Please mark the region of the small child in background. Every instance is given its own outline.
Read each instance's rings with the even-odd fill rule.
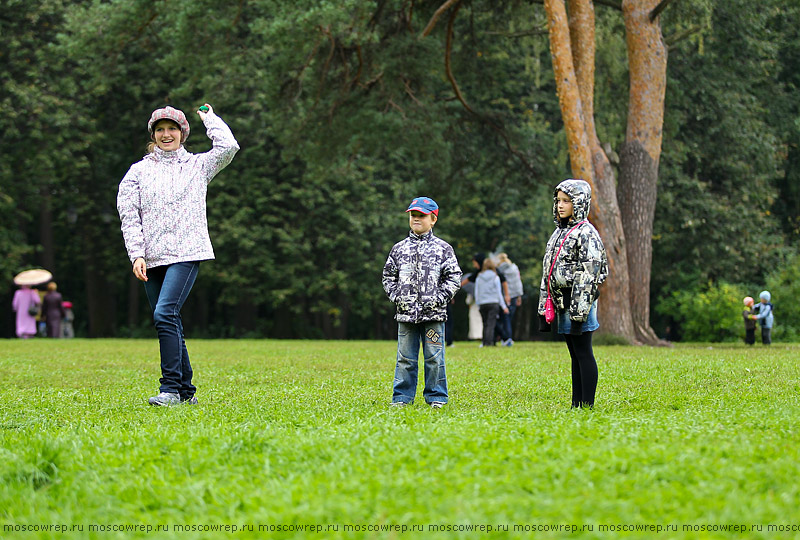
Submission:
[[[743,315],[745,330],[745,343],[752,346],[755,342],[755,335],[756,321],[753,316],[755,313],[753,309],[754,303],[754,299],[748,296],[743,299],[744,306]]]
[[[509,311],[503,295],[501,283],[493,260],[487,257],[483,262],[481,271],[477,276],[475,282],[475,301],[478,306],[482,318],[483,330],[481,347],[495,345],[494,335],[495,331],[495,326],[501,310],[507,314]]]
[[[63,320],[62,325],[63,338],[75,338],[73,323],[74,319],[73,309],[72,311],[73,306],[72,302],[68,301],[61,302],[65,312]]]
[[[752,316],[753,319],[758,321],[761,327],[762,345],[771,345],[771,331],[774,322],[773,307],[771,303],[771,294],[767,290],[760,292],[760,303],[758,313]]]
[[[445,366],[445,335],[446,307],[460,287],[462,273],[453,249],[450,245],[433,234],[433,227],[438,219],[439,208],[435,201],[427,196],[414,198],[408,208],[410,232],[406,238],[393,246],[383,269],[382,278],[383,287],[390,300],[397,305],[395,319],[398,323],[398,348],[393,390],[392,405],[403,406],[413,403],[417,390],[419,349],[421,343],[424,357],[424,400],[434,409],[442,408],[448,402],[448,393]]]

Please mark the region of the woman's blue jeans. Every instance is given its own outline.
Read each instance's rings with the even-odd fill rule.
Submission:
[[[194,396],[196,388],[191,384],[193,373],[185,343],[180,311],[194,284],[199,270],[199,262],[182,262],[160,267],[151,268],[147,270],[148,281],[144,282],[146,292],[153,314],[154,322],[159,339],[161,362],[160,392],[178,393],[183,401],[190,399]]]
[[[418,377],[418,364],[420,345],[422,345],[424,361],[424,375],[425,381],[424,396],[426,403],[439,402],[446,403],[448,399],[447,385],[445,367],[444,322],[436,321],[417,323],[398,323],[398,345],[397,360],[393,390],[393,402],[411,403],[415,399]]]

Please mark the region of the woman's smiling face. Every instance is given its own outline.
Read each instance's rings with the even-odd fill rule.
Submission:
[[[174,151],[179,149],[181,145],[181,130],[177,123],[170,120],[162,119],[157,122],[153,129],[153,136],[157,146],[164,151]]]

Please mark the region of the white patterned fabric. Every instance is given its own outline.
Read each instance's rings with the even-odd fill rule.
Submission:
[[[543,274],[540,286],[538,314],[544,315],[547,292],[547,279],[554,257],[558,254],[550,279],[550,294],[558,312],[568,311],[570,320],[578,322],[585,322],[594,303],[599,295],[599,287],[605,280],[609,273],[607,255],[601,237],[593,225],[587,220],[591,203],[591,186],[583,180],[569,179],[562,182],[554,189],[553,219],[557,226],[548,241],[543,259]],[[573,204],[573,215],[566,223],[559,219],[557,211],[557,194],[560,190],[569,196]],[[570,296],[565,298],[564,291],[570,291]],[[563,248],[558,252],[563,240]],[[580,222],[574,231],[570,232]]]
[[[447,305],[459,289],[462,273],[453,249],[448,243],[435,236],[432,230],[420,236],[411,231],[408,237],[394,245],[385,264],[382,275],[383,288],[390,300],[396,304],[395,320],[399,322],[412,323],[435,321],[446,321],[447,317],[446,311]]]
[[[230,162],[240,148],[229,127],[215,114],[207,113],[204,122],[214,147],[206,153],[191,154],[182,146],[176,151],[166,152],[156,147],[153,152],[131,166],[119,185],[117,204],[125,244],[131,263],[142,256],[148,268],[183,262],[209,260],[215,258],[208,231],[206,208],[207,184]]]

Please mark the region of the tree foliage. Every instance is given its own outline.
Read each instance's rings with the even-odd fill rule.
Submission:
[[[690,288],[673,291],[668,297],[659,299],[658,304],[659,311],[671,313],[673,321],[679,326],[670,330],[669,337],[673,339],[677,338],[688,341],[713,342],[735,341],[744,335],[743,308],[742,299],[746,294],[740,288],[725,282],[708,282],[700,286],[694,286]]]
[[[655,296],[667,296],[676,290],[693,288],[695,283],[722,282],[763,285],[770,268],[777,264],[792,237],[781,234],[781,222],[788,223],[785,218],[776,219],[776,209],[780,204],[778,188],[782,180],[784,161],[780,156],[783,134],[771,122],[776,96],[783,96],[784,89],[777,80],[779,43],[762,39],[780,13],[780,2],[767,3],[757,12],[741,18],[742,10],[749,10],[745,2],[716,3],[709,33],[704,37],[702,50],[688,41],[672,52],[667,101],[671,112],[665,124],[665,140],[659,200],[654,235],[654,261],[653,288]],[[669,324],[670,313],[660,310],[656,315],[660,329]]]
[[[276,1],[233,2],[142,0],[11,0],[3,13],[0,57],[8,67],[1,76],[0,154],[0,271],[8,283],[15,272],[34,265],[50,266],[66,298],[74,301],[81,335],[151,334],[142,286],[133,280],[123,246],[115,205],[117,185],[129,166],[143,156],[149,112],[168,103],[187,112],[193,129],[186,148],[197,153],[210,146],[191,110],[207,100],[231,126],[243,149],[209,187],[209,222],[217,260],[203,265],[184,317],[191,336],[390,337],[392,308],[381,291],[379,274],[390,247],[407,233],[406,204],[414,195],[431,194],[443,208],[436,232],[453,244],[465,270],[474,252],[505,250],[520,267],[534,305],[543,249],[552,227],[551,188],[568,174],[568,154],[552,74],[543,7],[532,2],[465,2],[452,22],[446,13],[427,37],[420,36],[439,5],[398,0]],[[768,119],[781,118],[776,102],[790,107],[798,48],[796,30],[780,24],[772,11],[764,10],[761,24],[770,30],[760,44],[754,31],[744,36],[757,54],[727,70],[722,62],[736,54],[723,20],[714,19],[710,36],[682,42],[671,56],[662,178],[656,221],[655,267],[670,259],[669,271],[654,273],[654,294],[679,286],[688,271],[702,280],[730,278],[747,258],[746,280],[762,280],[771,260],[751,255],[769,253],[790,235],[792,206],[792,138]],[[625,110],[618,97],[627,84],[619,16],[598,9],[597,72],[598,136],[616,148],[623,139]],[[684,224],[721,197],[709,218],[725,224],[713,233],[723,239],[727,226],[745,221],[733,243],[711,238],[718,257],[703,257],[703,230]],[[678,252],[690,248],[704,259],[700,272]],[[714,2],[715,17],[734,17],[736,7]],[[712,138],[713,114],[725,119]],[[682,197],[687,185],[698,191],[692,201]],[[10,336],[10,313],[3,312],[3,329]],[[768,95],[767,86],[778,81],[778,97]],[[750,88],[736,77],[760,81]],[[739,250],[729,255],[714,242]],[[732,155],[746,141],[746,153]],[[755,204],[744,207],[745,192]],[[0,300],[9,305],[11,289]]]

